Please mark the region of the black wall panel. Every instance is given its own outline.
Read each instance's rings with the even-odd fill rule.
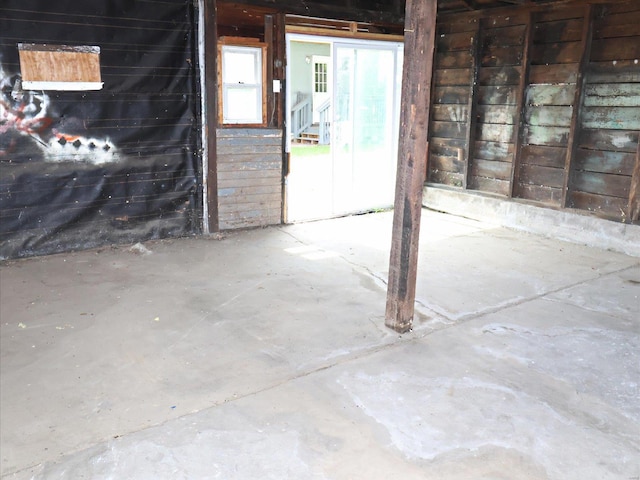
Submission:
[[[191,234],[199,232],[201,196],[199,101],[197,87],[196,12],[190,0],[55,0],[1,0],[0,12],[0,259],[51,253],[115,243]],[[19,88],[20,66],[17,44],[22,42],[56,45],[99,46],[103,89],[98,91],[23,91]]]

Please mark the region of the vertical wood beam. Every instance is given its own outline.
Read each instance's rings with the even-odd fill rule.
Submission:
[[[524,136],[526,97],[526,89],[528,84],[531,59],[531,52],[533,48],[533,44],[535,20],[535,15],[530,12],[528,13],[520,72],[520,76],[517,93],[516,116],[513,131],[512,141],[513,145],[513,156],[510,175],[509,196],[511,198],[518,196],[519,173],[519,164]]]
[[[207,187],[206,198],[208,210],[208,222],[209,232],[215,232],[219,231],[218,212],[218,196],[216,138],[218,104],[217,99],[218,94],[217,59],[218,48],[217,44],[216,7],[216,0],[205,0],[204,4],[205,68],[205,83],[206,103],[205,110],[206,120],[205,131],[207,142],[208,154]]]
[[[286,179],[289,172],[289,154],[286,150],[287,142],[287,135],[285,122],[286,114],[286,94],[287,90],[286,73],[286,63],[287,59],[286,48],[286,18],[284,13],[279,13],[275,15],[274,24],[274,73],[274,78],[280,81],[280,93],[275,95],[277,115],[277,128],[282,129],[282,143],[281,200],[281,223],[286,223],[287,219],[287,202]]]
[[[437,0],[407,0],[405,22],[405,56],[401,102],[401,117],[395,202],[385,321],[387,326],[398,332],[405,332],[411,329],[414,311],[420,225],[422,202],[422,190],[424,186],[428,149],[428,129],[436,27]]]
[[[264,40],[267,45],[265,63],[266,61],[266,80],[267,98],[265,107],[267,110],[266,115],[268,127],[273,128],[277,120],[276,113],[276,101],[273,88],[274,70],[274,20],[273,15],[267,14],[264,18]]]
[[[578,146],[579,134],[580,127],[579,122],[581,117],[584,98],[584,94],[585,74],[590,60],[593,31],[594,13],[594,8],[591,4],[587,4],[584,10],[583,27],[581,41],[581,45],[582,53],[578,70],[573,104],[573,108],[567,145],[567,151],[565,159],[564,174],[564,181],[562,194],[561,207],[566,208],[568,204],[569,194],[572,187],[572,170]]]
[[[637,222],[640,218],[640,137],[638,140],[638,144],[636,153],[635,164],[631,180],[631,184],[628,207],[627,217],[629,223]]]
[[[471,168],[470,167],[471,162],[474,155],[477,123],[478,91],[478,86],[480,66],[480,51],[482,47],[482,21],[478,19],[477,24],[477,28],[472,46],[472,62],[471,66],[472,74],[471,83],[469,88],[468,113],[467,127],[465,132],[466,158],[464,159],[463,176],[463,183],[462,187],[465,191],[468,187]]]
[[[275,24],[274,39],[275,45],[274,68],[274,77],[281,82],[281,92],[277,97],[278,101],[277,106],[277,128],[285,128],[286,97],[285,93],[286,81],[286,21],[285,14],[280,13],[275,16],[274,26]],[[287,136],[283,133],[283,139]]]

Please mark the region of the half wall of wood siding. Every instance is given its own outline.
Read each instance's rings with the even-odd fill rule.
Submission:
[[[429,184],[470,190],[517,199],[556,208],[571,208],[626,222],[637,222],[640,167],[640,2],[632,1],[607,4],[580,2],[561,8],[515,8],[497,13],[459,15],[439,18],[430,131],[430,154],[427,176]]]
[[[278,129],[242,129],[231,128],[217,130],[217,152],[219,229],[224,230],[281,224],[282,212],[282,131]]]

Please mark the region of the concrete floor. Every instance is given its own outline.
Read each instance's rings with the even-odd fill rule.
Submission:
[[[391,216],[386,213],[228,234],[223,239],[205,238],[150,242],[142,248],[118,247],[3,263],[0,269],[0,402],[2,479],[376,479],[640,479],[640,258],[493,227],[482,223],[424,211],[415,331],[401,336],[383,327]]]

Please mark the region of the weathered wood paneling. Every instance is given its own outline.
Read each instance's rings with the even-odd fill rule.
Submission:
[[[430,132],[430,154],[427,169],[427,181],[455,187],[464,187],[466,164],[464,160],[468,153],[467,134],[470,120],[470,105],[473,93],[474,65],[474,48],[477,30],[477,20],[469,18],[455,19],[450,22],[442,22],[437,27],[435,60],[433,74],[432,104]]]
[[[633,204],[638,180],[633,174],[637,168],[640,131],[640,49],[640,1],[604,6],[594,22],[594,39],[591,51],[589,70],[585,77],[584,100],[580,120],[580,130],[574,162],[571,169],[571,181],[568,202],[570,207],[584,209],[624,221],[635,221]]]
[[[281,223],[282,207],[282,137],[281,130],[261,129],[217,129],[218,211],[220,229],[244,228],[277,224]]]
[[[530,72],[523,114],[524,121],[521,131],[522,144],[517,161],[516,184],[514,188],[514,196],[555,206],[561,206],[566,173],[565,168],[579,74],[579,67],[584,49],[584,23],[585,9],[575,7],[534,16],[534,32]]]
[[[636,0],[605,3],[599,0],[572,3],[547,9],[534,9],[530,15],[526,8],[443,17],[439,24],[432,116],[431,160],[428,181],[510,196],[558,207],[576,208],[623,221],[638,221],[640,181],[640,2]],[[470,140],[465,139],[465,128]]]

